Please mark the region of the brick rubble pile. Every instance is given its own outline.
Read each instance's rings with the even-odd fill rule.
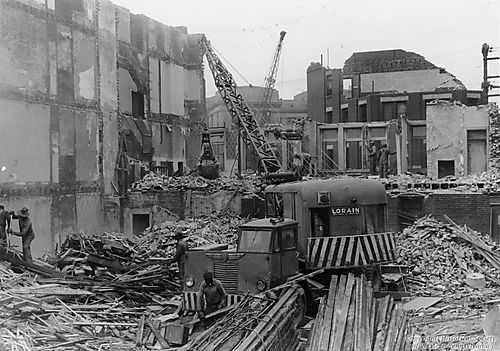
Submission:
[[[498,290],[500,286],[500,247],[489,239],[488,237],[466,227],[460,227],[453,223],[446,223],[438,221],[431,216],[426,216],[416,221],[411,227],[406,228],[397,240],[398,256],[398,263],[409,265],[411,271],[408,279],[410,291],[418,296],[433,296],[442,297],[446,303],[458,303],[464,300],[468,305],[480,304],[498,296]],[[478,289],[468,285],[467,280],[471,273],[478,273],[484,276],[486,281],[486,287]],[[462,312],[466,313],[465,306]]]
[[[171,176],[159,175],[151,172],[142,179],[133,183],[129,190],[130,192],[141,191],[139,192],[176,190],[177,191],[194,190],[198,190],[213,193],[220,191],[237,191],[243,194],[252,194],[261,192],[265,186],[261,178],[254,174],[243,175],[242,178],[222,176],[218,179],[210,180],[194,174],[190,175],[175,177]]]

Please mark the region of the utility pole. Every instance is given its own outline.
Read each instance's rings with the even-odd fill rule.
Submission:
[[[500,96],[500,94],[489,94],[489,91],[496,88],[500,88],[500,86],[498,85],[491,84],[489,80],[490,79],[500,78],[500,75],[496,75],[488,76],[488,61],[495,60],[500,60],[500,57],[489,57],[489,53],[493,51],[493,48],[486,43],[482,44],[483,66],[483,72],[482,93],[482,103],[488,103],[488,98],[493,97]]]

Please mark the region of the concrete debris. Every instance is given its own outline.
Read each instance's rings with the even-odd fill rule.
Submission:
[[[496,193],[500,192],[500,172],[496,170],[491,170],[477,175],[473,175],[462,177],[449,176],[434,180],[426,176],[418,174],[406,174],[394,176],[390,176],[382,181],[385,185],[386,189],[394,193],[412,191],[425,193],[432,192],[447,191],[466,192]]]
[[[442,297],[443,301],[438,307],[449,305],[445,312],[448,317],[452,315],[465,317],[477,313],[484,312],[486,301],[498,295],[497,291],[500,284],[500,247],[486,236],[465,227],[460,227],[448,218],[448,223],[443,223],[430,216],[425,216],[415,222],[413,226],[406,228],[397,239],[398,255],[399,253],[398,263],[410,265],[411,274],[407,279],[409,290],[416,296],[427,296]],[[486,288],[474,288],[467,284],[467,279],[473,273],[483,275],[486,279]]]
[[[406,314],[401,305],[394,302],[391,296],[387,295],[383,298],[375,298],[371,282],[367,281],[364,276],[358,277],[350,275],[332,276],[328,297],[322,298],[312,331],[308,351],[326,350],[411,350],[412,332],[408,326],[408,320]]]
[[[193,174],[191,175],[174,177],[156,174],[151,172],[141,180],[134,183],[129,190],[131,192],[138,191],[142,192],[155,191],[182,190],[201,190],[213,193],[220,191],[237,191],[243,194],[253,194],[261,192],[265,186],[261,178],[254,174],[243,175],[241,179],[234,177],[229,177],[223,176],[217,179],[211,180]]]

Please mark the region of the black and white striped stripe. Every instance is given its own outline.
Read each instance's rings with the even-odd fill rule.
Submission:
[[[358,266],[393,261],[395,257],[394,233],[380,233],[374,234],[348,236],[316,237],[308,238],[308,256],[307,258],[309,266],[313,268],[322,267],[339,267]]]

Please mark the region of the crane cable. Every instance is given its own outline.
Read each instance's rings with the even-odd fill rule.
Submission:
[[[234,66],[231,63],[227,58],[223,56],[221,52],[219,52],[216,48],[212,46],[212,48],[217,54],[220,57],[239,75],[249,86],[253,86],[252,85],[240,71]]]

